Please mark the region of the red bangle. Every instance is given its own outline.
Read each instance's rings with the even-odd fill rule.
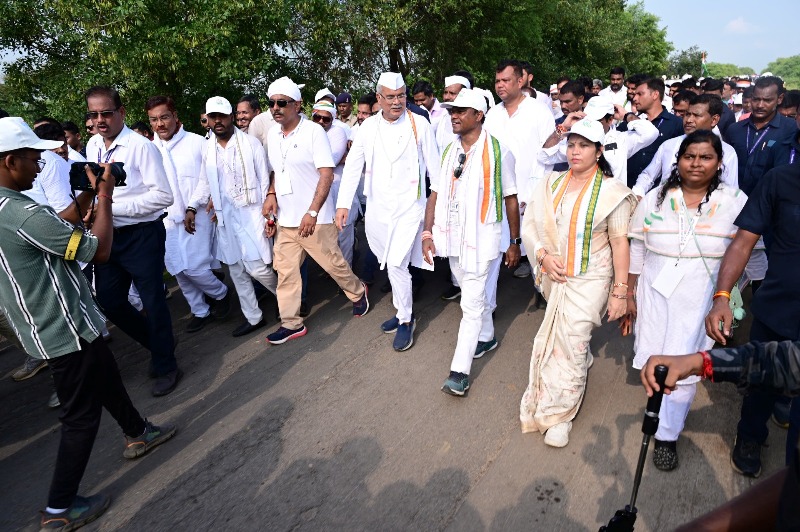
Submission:
[[[710,380],[714,383],[713,374],[713,366],[712,361],[710,355],[707,351],[703,351],[699,353],[703,356],[703,365],[701,377],[705,380]]]
[[[108,199],[112,204],[113,202],[113,201],[112,197],[106,194],[102,193],[99,193],[95,195],[99,198],[104,198]]]

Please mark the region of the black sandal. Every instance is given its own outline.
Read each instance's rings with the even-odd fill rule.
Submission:
[[[671,471],[678,467],[677,441],[661,441],[656,439],[654,445],[653,462],[656,468],[663,471]]]

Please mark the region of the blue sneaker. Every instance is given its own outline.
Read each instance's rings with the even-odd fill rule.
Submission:
[[[270,344],[277,345],[281,344],[293,339],[301,337],[307,334],[307,329],[303,324],[300,329],[292,330],[282,327],[281,327],[276,331],[268,335],[266,339]]]
[[[66,510],[60,513],[52,514],[45,511],[42,514],[40,526],[40,531],[46,531],[50,530],[57,531],[75,530],[93,521],[103,514],[110,504],[110,497],[102,494],[96,494],[89,497],[76,496],[71,506]]]
[[[381,324],[381,329],[384,333],[389,334],[393,333],[397,330],[399,325],[399,321],[397,317],[393,317]]]
[[[486,353],[497,348],[498,344],[495,338],[489,340],[484,342],[479,341],[474,354],[473,357],[475,359],[481,358]]]
[[[370,306],[368,298],[368,289],[366,284],[362,282],[364,289],[364,293],[360,300],[354,303],[353,304],[353,315],[357,317],[361,317],[365,315],[369,310]]]
[[[441,389],[443,392],[451,395],[460,397],[465,395],[470,387],[468,375],[461,373],[451,371],[449,376]]]
[[[409,349],[413,344],[413,334],[414,333],[416,321],[412,315],[411,322],[399,324],[397,328],[393,345],[394,350],[401,352]]]

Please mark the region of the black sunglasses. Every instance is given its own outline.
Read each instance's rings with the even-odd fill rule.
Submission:
[[[95,120],[101,116],[105,119],[108,119],[114,116],[114,115],[119,109],[119,107],[112,110],[107,110],[96,112],[87,112],[86,115],[87,119],[91,119]]]
[[[201,117],[200,122],[203,124],[207,123],[208,119],[206,118],[202,118]]]
[[[455,169],[453,174],[456,179],[460,178],[463,172],[463,166],[466,159],[466,154],[462,153],[458,155],[458,162],[459,164],[457,168]]]
[[[320,115],[318,114],[312,114],[312,120],[315,122],[321,122],[325,124],[329,124],[333,121],[332,117]]]
[[[285,108],[289,103],[293,103],[296,101],[294,100],[274,100],[270,99],[267,103],[268,103],[268,108],[272,108],[276,105],[276,103],[279,108]]]

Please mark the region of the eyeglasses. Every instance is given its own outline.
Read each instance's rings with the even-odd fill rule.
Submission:
[[[378,96],[384,98],[387,102],[391,103],[397,101],[404,101],[406,98],[406,94],[403,93],[395,95],[391,95],[387,96],[379,93]]]
[[[276,103],[279,108],[285,108],[289,103],[293,103],[296,101],[294,100],[274,100],[270,99],[267,103],[268,104],[268,108],[272,108],[276,105]]]
[[[119,107],[112,110],[96,111],[90,111],[86,113],[87,119],[97,120],[100,116],[105,119],[109,119],[113,117],[115,113],[119,110]]]
[[[312,114],[312,120],[315,122],[321,122],[324,124],[328,124],[332,123],[333,118],[329,116],[325,116],[317,114]]]
[[[166,114],[156,117],[148,117],[149,123],[151,124],[155,124],[159,122],[166,122],[172,118],[172,114]]]
[[[25,157],[17,155],[16,157],[27,160],[32,161],[37,163],[40,172],[45,167],[46,163],[47,162],[43,159],[39,158],[33,159],[34,158]]]
[[[458,155],[458,162],[459,164],[456,169],[455,169],[453,174],[456,179],[460,178],[463,172],[463,168],[466,158],[466,154],[462,153]]]

